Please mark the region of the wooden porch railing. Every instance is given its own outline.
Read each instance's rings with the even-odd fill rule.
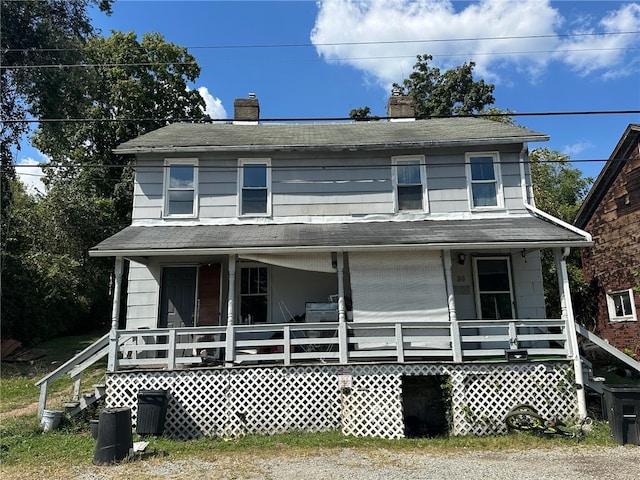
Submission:
[[[41,418],[46,405],[49,385],[57,379],[68,373],[74,381],[74,392],[73,396],[74,400],[78,399],[80,393],[82,374],[86,368],[87,368],[108,355],[109,351],[109,334],[106,334],[91,345],[50,373],[38,381],[35,385],[40,388],[40,392],[38,412],[38,417]]]
[[[537,356],[567,358],[568,352],[565,320],[528,319],[524,320],[476,320],[409,322],[339,322],[240,325],[213,327],[130,330],[120,330],[110,333],[108,371],[132,368],[155,368],[172,369],[196,366],[271,363],[287,365],[315,361],[341,363],[388,360],[402,363],[426,360],[460,362],[505,357],[506,350],[525,349],[529,358]]]

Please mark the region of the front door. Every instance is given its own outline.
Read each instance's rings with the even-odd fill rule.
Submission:
[[[159,328],[167,328],[190,327],[194,326],[196,290],[196,281],[197,267],[164,267],[162,273],[161,298],[160,315],[158,325]]]
[[[202,265],[199,269],[198,290],[198,301],[197,326],[216,326],[220,325],[220,284],[221,264]]]

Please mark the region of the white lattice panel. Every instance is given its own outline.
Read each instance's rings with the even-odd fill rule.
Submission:
[[[505,432],[503,418],[514,405],[524,402],[535,406],[543,416],[564,418],[576,415],[576,401],[571,367],[566,363],[533,363],[511,364],[502,363],[481,365],[423,364],[353,364],[343,368],[337,365],[266,366],[147,372],[118,372],[107,375],[107,407],[131,407],[134,426],[137,418],[137,394],[139,390],[168,390],[170,394],[165,425],[165,433],[173,438],[185,439],[206,436],[233,437],[251,433],[272,434],[295,430],[324,431],[341,428],[347,435],[404,438],[402,375],[441,375],[449,378],[452,419],[452,435],[483,435]],[[352,387],[349,392],[339,389],[338,374],[342,371],[352,376]]]

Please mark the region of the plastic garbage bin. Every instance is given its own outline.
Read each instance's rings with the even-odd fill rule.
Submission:
[[[632,385],[604,385],[605,405],[608,419],[613,439],[620,444],[629,444],[640,445],[640,387],[636,387]]]
[[[165,390],[141,390],[138,394],[138,407],[136,425],[136,433],[141,436],[159,436],[163,434],[168,400],[168,392]]]
[[[98,435],[93,461],[95,465],[113,464],[128,457],[132,453],[133,447],[133,442],[131,412],[131,408],[106,408],[100,413]]]

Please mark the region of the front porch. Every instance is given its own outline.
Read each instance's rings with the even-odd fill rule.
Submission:
[[[135,369],[160,369],[169,370],[201,367],[269,364],[286,366],[300,364],[334,363],[343,365],[381,361],[394,363],[427,362],[525,361],[536,359],[569,359],[567,321],[559,319],[521,319],[517,320],[479,320],[391,322],[337,322],[295,323],[206,327],[127,330],[113,330],[109,336],[109,353],[108,368],[110,372]]]

